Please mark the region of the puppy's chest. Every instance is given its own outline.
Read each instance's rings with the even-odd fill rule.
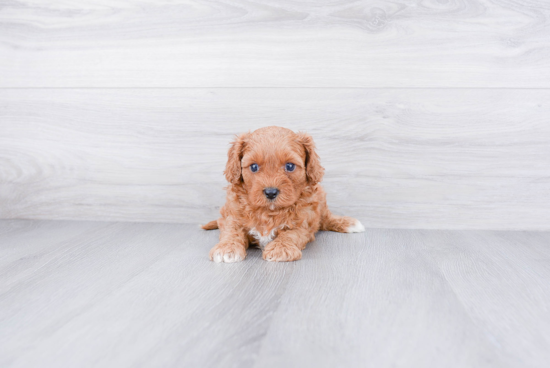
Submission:
[[[254,227],[247,232],[254,241],[252,242],[258,245],[263,249],[267,244],[268,244],[275,239],[281,226],[280,227],[276,227],[268,231],[261,232],[259,231]]]

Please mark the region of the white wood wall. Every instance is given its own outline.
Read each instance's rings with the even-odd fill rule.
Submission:
[[[357,216],[369,227],[521,229],[550,230],[550,4],[543,0],[487,0],[303,1],[197,1],[27,0],[15,2],[0,0],[0,218],[77,219],[134,221],[201,222],[214,219],[224,200],[224,167],[228,145],[234,134],[272,124],[312,133],[327,172],[324,183],[333,212]]]

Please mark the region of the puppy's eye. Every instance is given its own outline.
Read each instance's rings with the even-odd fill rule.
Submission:
[[[255,163],[254,163],[250,165],[250,170],[253,172],[257,172],[259,168],[259,166]]]
[[[291,163],[286,163],[285,168],[286,171],[289,172],[293,172],[295,169],[295,164]]]

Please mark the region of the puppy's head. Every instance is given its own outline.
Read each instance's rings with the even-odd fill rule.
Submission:
[[[319,157],[315,151],[315,145],[313,139],[308,134],[302,133],[297,134],[288,129],[279,127],[265,127],[252,132],[240,135],[233,143],[228,153],[228,160],[225,172],[226,179],[233,185],[240,185],[246,190],[249,204],[258,207],[266,207],[271,210],[287,207],[296,203],[305,187],[314,185],[321,181],[325,170],[320,164]]]

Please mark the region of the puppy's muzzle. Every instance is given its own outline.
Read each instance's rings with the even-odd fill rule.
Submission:
[[[265,196],[270,200],[272,200],[276,198],[279,193],[279,191],[277,188],[269,187],[270,188],[265,188],[263,191]]]

